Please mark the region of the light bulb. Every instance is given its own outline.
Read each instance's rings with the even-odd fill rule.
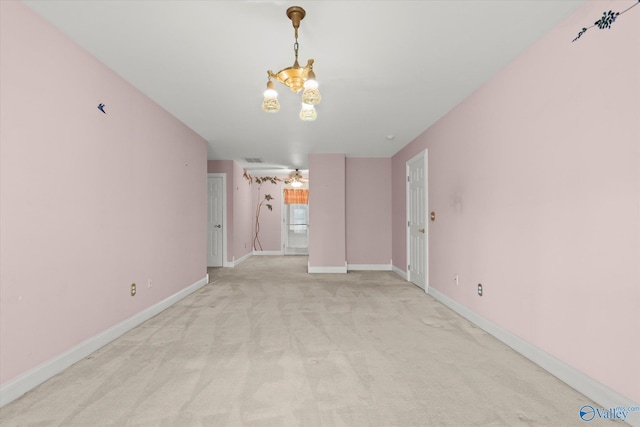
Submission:
[[[269,81],[267,84],[267,89],[264,93],[264,98],[262,106],[263,111],[267,112],[271,112],[273,113],[278,112],[280,108],[280,104],[277,98],[277,92],[274,88],[273,82]]]
[[[318,83],[315,79],[315,75],[311,70],[309,77],[309,79],[305,81],[304,86],[304,90],[302,96],[302,102],[311,105],[315,105],[319,104],[321,100],[321,96],[318,87]]]
[[[291,183],[291,187],[298,188],[303,186],[303,183],[299,181],[296,180]]]
[[[317,116],[317,114],[315,108],[311,105],[303,103],[302,106],[300,113],[300,119],[304,121],[312,121],[316,120]]]

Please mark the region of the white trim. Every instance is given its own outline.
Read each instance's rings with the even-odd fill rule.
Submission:
[[[408,277],[406,272],[400,269],[394,265],[392,265],[392,271],[398,275],[405,280],[408,281]]]
[[[6,405],[89,355],[123,335],[204,286],[208,283],[208,277],[204,277],[191,285],[181,290],[162,301],[138,313],[118,324],[90,338],[61,354],[0,386],[0,407]]]
[[[237,260],[236,261],[234,256],[232,263],[232,267],[234,267],[245,261],[253,255],[253,253],[251,252],[249,252]]]
[[[425,186],[425,214],[428,216],[425,219],[425,246],[424,250],[425,256],[425,269],[424,288],[425,292],[428,292],[429,286],[429,256],[428,252],[429,244],[429,221],[428,214],[429,210],[428,187],[428,149],[425,149],[414,156],[405,163],[405,181],[406,189],[405,195],[406,199],[405,214],[405,222],[409,223],[410,207],[410,184],[408,180],[410,176],[410,163],[419,160],[422,156],[424,165],[425,177],[424,188]],[[410,248],[410,234],[407,226],[405,229],[406,237],[406,280],[411,282],[410,268],[409,270]]]
[[[283,255],[283,251],[255,251],[255,250],[251,253],[254,255],[263,255],[272,256]]]
[[[222,230],[223,236],[222,263],[222,267],[227,267],[231,266],[227,260],[228,249],[227,246],[227,187],[226,180],[227,178],[226,173],[207,173],[207,179],[210,177],[222,177],[222,201],[223,199],[222,208]],[[208,223],[208,216],[207,218],[207,225]]]
[[[405,265],[406,269],[405,272],[407,281],[411,281],[410,264],[411,253],[410,248],[410,233],[409,228],[411,203],[410,202],[410,185],[409,181],[410,173],[410,168],[409,164],[416,156],[409,160],[405,162],[405,197],[406,201],[405,206],[405,218],[404,220],[407,225],[405,228]]]
[[[324,266],[314,267],[308,264],[308,273],[347,273],[347,264],[345,260],[345,265],[343,266]]]
[[[425,249],[424,247],[425,255],[425,283],[424,291],[428,294],[429,286],[429,274],[430,270],[429,261],[429,249],[430,227],[429,200],[428,186],[429,182],[428,175],[429,171],[428,164],[428,149],[424,149],[424,154],[425,182],[425,214],[428,218],[425,218]]]
[[[347,264],[347,270],[350,271],[391,271],[392,269],[391,264]]]
[[[447,296],[434,288],[429,288],[428,293],[441,303],[501,341],[514,350],[541,367],[568,385],[603,407],[608,408],[624,406],[629,407],[635,407],[640,405],[623,396],[580,371],[496,324],[474,312],[465,306]],[[633,419],[629,416],[626,421],[630,425],[640,426],[640,419]]]
[[[295,249],[286,247],[287,235],[288,231],[285,223],[287,207],[288,206],[285,202],[284,190],[292,187],[286,184],[281,187],[281,219],[280,223],[281,233],[281,239],[282,255],[292,256],[299,255],[308,255],[309,251],[308,245],[309,231],[309,206],[307,203],[307,248],[300,248],[300,254]],[[308,189],[308,184],[305,184],[301,189]]]
[[[281,233],[280,231],[281,236],[281,240],[280,245],[283,249],[284,254],[286,236],[285,223],[285,211],[286,207],[284,195],[285,186],[282,186],[280,190],[281,200],[281,214],[280,225]]]
[[[342,267],[338,266],[334,267],[315,267],[309,266],[308,269],[308,273],[312,274],[317,273],[347,273],[347,268],[346,266]]]

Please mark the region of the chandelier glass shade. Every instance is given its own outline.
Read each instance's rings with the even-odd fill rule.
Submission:
[[[264,93],[264,98],[262,108],[265,112],[277,112],[280,108],[280,104],[277,97],[278,95],[276,90],[275,90],[273,82],[269,81],[267,84],[267,88]]]
[[[299,115],[302,120],[307,121],[312,121],[316,119],[317,115],[314,106],[320,103],[321,97],[313,69],[314,59],[308,59],[306,66],[301,67],[298,62],[298,29],[300,25],[300,21],[304,18],[306,13],[304,9],[298,6],[293,6],[287,9],[287,15],[292,22],[295,32],[295,40],[294,47],[295,59],[294,64],[290,67],[285,68],[276,73],[271,70],[267,71],[268,77],[267,89],[264,93],[262,108],[265,112],[275,113],[279,111],[280,106],[272,79],[277,81],[286,86],[294,92],[299,93],[302,89],[302,107]]]
[[[313,105],[307,104],[303,102],[301,110],[299,114],[300,119],[304,121],[314,121],[317,117],[317,113]]]
[[[318,88],[318,84],[315,78],[315,74],[311,69],[308,76],[308,78],[303,84],[304,90],[302,96],[302,102],[309,105],[315,105],[319,104],[321,100],[321,96]]]

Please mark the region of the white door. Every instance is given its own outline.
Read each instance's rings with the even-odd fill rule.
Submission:
[[[423,289],[427,290],[428,265],[427,216],[427,152],[424,151],[407,162],[407,222],[408,226],[407,239],[407,279]]]
[[[208,237],[207,254],[207,265],[210,267],[223,267],[223,177],[214,177],[208,176],[208,216],[207,233]]]

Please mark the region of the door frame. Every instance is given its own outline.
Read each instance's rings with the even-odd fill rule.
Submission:
[[[286,214],[285,210],[288,210],[288,206],[285,202],[285,198],[284,193],[285,189],[292,187],[283,186],[281,189],[281,241],[282,255],[301,255],[303,254],[286,254],[286,243],[288,230],[286,226]],[[307,203],[307,253],[303,255],[309,256],[308,255],[309,249],[308,243],[309,233],[309,206]],[[308,187],[304,186],[300,188],[308,190]]]
[[[409,164],[423,156],[425,174],[424,172],[424,186],[425,192],[424,196],[425,204],[425,246],[424,250],[425,258],[425,288],[424,286],[425,293],[428,293],[429,285],[429,242],[429,219],[428,214],[429,210],[428,187],[428,150],[425,149],[407,160],[405,164],[405,179],[406,191],[405,195],[406,199],[405,223],[409,224],[411,203],[410,196],[410,185],[409,181],[410,175],[410,168]],[[411,273],[409,268],[410,254],[410,238],[409,227],[407,224],[406,231],[406,261],[405,265],[407,273],[407,281],[411,281]]]
[[[227,185],[226,187],[227,173],[207,173],[207,183],[209,178],[213,178],[217,177],[222,178],[222,235],[223,239],[222,248],[222,267],[231,267],[234,265],[227,260]],[[207,235],[208,233],[208,214],[208,198],[207,200],[207,211],[206,215],[207,221]],[[207,198],[209,197],[208,188],[207,184]],[[207,236],[207,245],[209,240]],[[207,250],[208,252],[208,245]]]

